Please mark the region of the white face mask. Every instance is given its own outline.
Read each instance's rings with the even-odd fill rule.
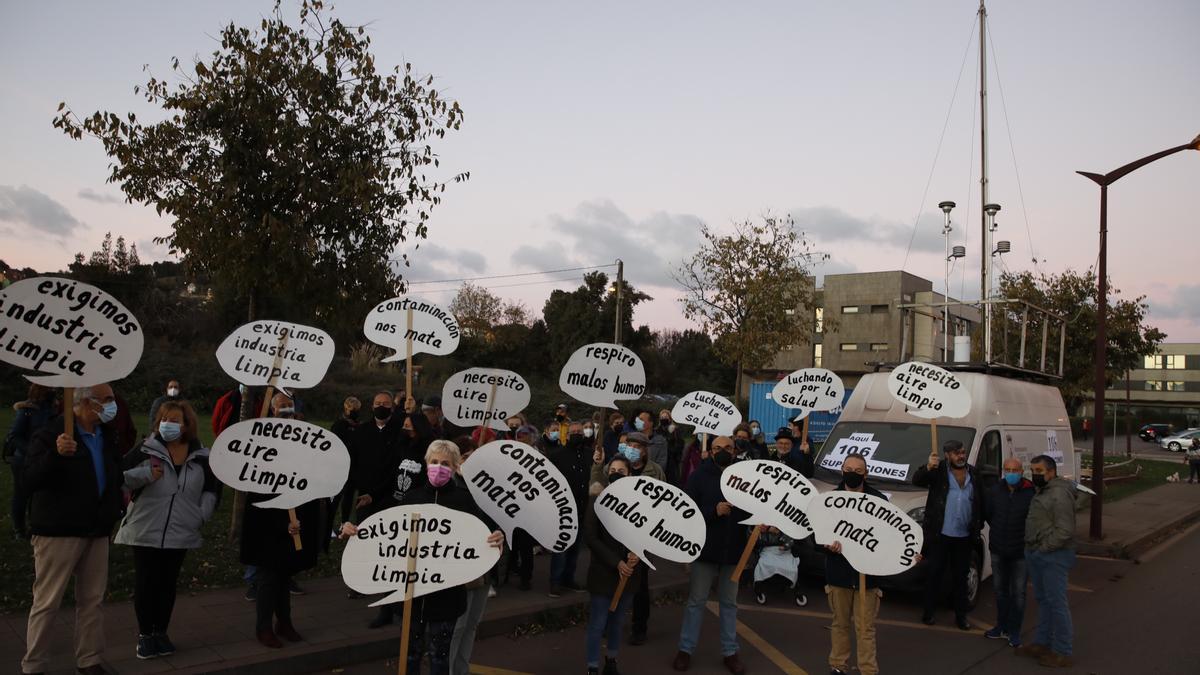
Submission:
[[[594,435],[594,430],[589,427],[583,430],[583,434],[585,438],[592,438]]]
[[[167,389],[167,395],[170,397],[176,397],[179,395],[180,391],[178,388],[172,387]]]

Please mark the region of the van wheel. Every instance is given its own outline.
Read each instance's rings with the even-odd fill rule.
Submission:
[[[982,575],[982,556],[978,550],[972,551],[967,577],[967,598],[968,608],[972,610],[975,608],[978,599]]]

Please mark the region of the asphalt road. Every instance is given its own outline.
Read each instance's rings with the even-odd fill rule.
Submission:
[[[1070,600],[1075,626],[1075,667],[1060,672],[1081,673],[1200,673],[1195,654],[1197,610],[1200,605],[1200,523],[1146,553],[1139,562],[1081,557],[1071,576]],[[952,626],[952,611],[942,611],[931,628],[919,623],[919,599],[897,593],[885,596],[877,633],[880,668],[887,673],[962,673],[985,674],[1050,672],[1031,661],[1015,656],[1004,642],[984,639],[981,632],[992,624],[994,613],[990,584],[985,584],[978,607],[970,616],[977,629],[966,633]],[[743,590],[738,614],[741,655],[749,673],[828,673],[829,619],[824,594],[814,587],[808,607],[798,609],[781,589],[770,595],[766,606],[756,605],[747,588]],[[495,637],[478,642],[472,662],[480,665],[472,672],[499,675],[585,672],[583,627],[526,638]],[[622,674],[669,673],[683,607],[670,605],[653,608],[649,643],[640,647],[622,646],[618,660]],[[715,674],[726,672],[719,659],[715,605],[710,605],[690,673]],[[348,667],[339,672],[360,674],[395,672],[395,660]],[[1031,592],[1023,636],[1029,641],[1036,621]]]

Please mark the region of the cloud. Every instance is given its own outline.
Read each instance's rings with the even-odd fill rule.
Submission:
[[[452,249],[430,243],[419,243],[412,248],[404,251],[408,256],[409,265],[405,267],[402,260],[397,260],[393,263],[405,280],[411,282],[437,281],[441,279],[475,277],[487,273],[487,261],[484,255],[474,251],[462,249]]]
[[[0,220],[24,225],[29,228],[59,237],[64,237],[84,226],[61,204],[42,192],[24,185],[17,187],[0,184]]]
[[[837,208],[823,206],[794,209],[790,213],[798,228],[820,243],[846,242],[871,243],[907,250],[911,238],[913,252],[944,252],[945,241],[941,233],[943,217],[939,212],[926,212],[919,219],[915,238],[911,224],[877,218],[865,219],[847,213]],[[955,227],[955,233],[962,233],[962,224]],[[952,243],[960,238],[952,236]]]
[[[89,188],[85,188],[76,193],[79,198],[103,204],[116,204],[123,203],[124,200],[108,194],[101,194]]]
[[[1200,284],[1184,284],[1175,288],[1171,293],[1171,301],[1152,303],[1151,308],[1153,314],[1164,318],[1183,319],[1195,322],[1200,322]]]
[[[815,277],[817,286],[820,287],[824,285],[824,280],[827,275],[851,273],[859,271],[856,265],[852,263],[836,259],[831,257],[830,259],[812,263],[811,270]]]

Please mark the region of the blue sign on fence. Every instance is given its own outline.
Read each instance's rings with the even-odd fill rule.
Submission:
[[[749,420],[759,420],[768,444],[773,443],[777,429],[785,426],[796,416],[797,411],[780,406],[771,399],[771,393],[778,381],[766,381],[751,383]],[[815,412],[809,415],[809,434],[815,442],[820,443],[827,438],[841,413]],[[843,407],[849,398],[853,389],[847,387],[842,403]]]

